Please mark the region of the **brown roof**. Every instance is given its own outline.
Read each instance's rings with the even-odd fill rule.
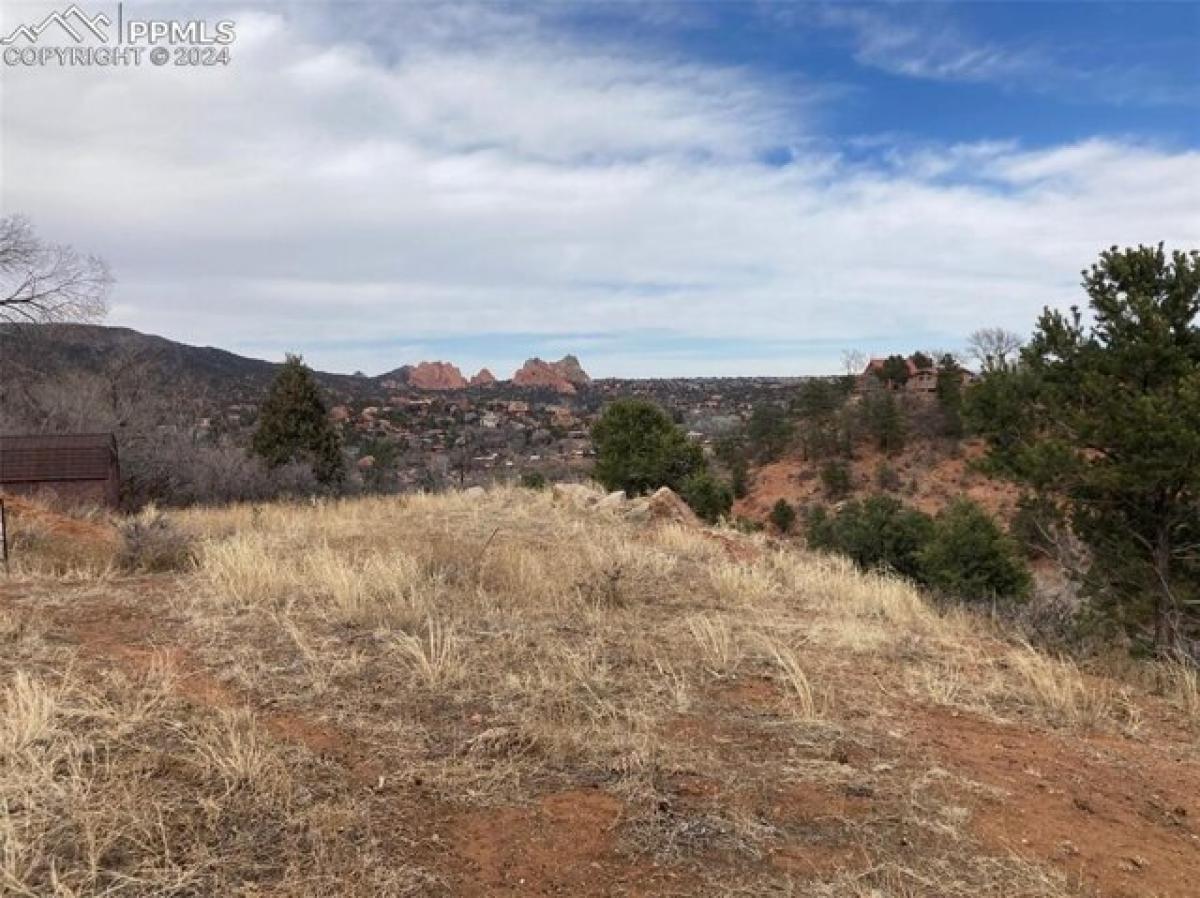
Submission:
[[[117,450],[114,435],[106,434],[36,435],[0,436],[0,483],[47,482],[78,480],[107,480],[112,472]]]

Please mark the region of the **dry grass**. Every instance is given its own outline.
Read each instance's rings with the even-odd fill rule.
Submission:
[[[1008,661],[1018,680],[1017,694],[1054,722],[1075,727],[1096,727],[1112,719],[1114,714],[1114,700],[1108,684],[1088,681],[1074,662],[1050,658],[1026,646],[1010,653]]]
[[[1019,895],[1053,898],[1077,893],[1056,873],[981,846],[971,833],[977,784],[897,760],[895,698],[1074,731],[1127,728],[1131,716],[1120,691],[1065,662],[998,640],[965,614],[940,611],[902,580],[858,573],[846,562],[774,546],[762,538],[676,526],[643,526],[555,502],[550,492],[497,490],[481,498],[455,494],[191,510],[167,516],[195,566],[126,582],[107,566],[81,570],[41,561],[29,542],[22,583],[30,598],[0,609],[0,803],[0,893],[19,895],[313,895],[502,894],[495,881],[472,884],[456,840],[461,816],[499,814],[494,852],[590,825],[586,814],[513,836],[541,798],[592,789],[620,800],[620,812],[601,828],[602,852],[553,858],[542,871],[577,867],[607,876],[614,857],[639,870],[650,857],[689,883],[686,894]],[[798,879],[771,864],[772,853],[794,845],[845,852],[847,865]],[[792,794],[871,795],[880,812],[852,820],[837,801],[816,816]],[[1172,700],[1195,713],[1197,679],[1184,668],[1170,673]],[[111,609],[140,609],[138,645],[114,654],[128,620]],[[83,631],[60,630],[44,610],[69,620],[90,602],[98,606]],[[604,894],[584,887],[541,882],[547,892]]]

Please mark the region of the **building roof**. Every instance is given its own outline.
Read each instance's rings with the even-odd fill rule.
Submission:
[[[115,439],[111,433],[95,434],[33,435],[0,436],[0,483],[27,483],[84,480],[106,480],[110,476],[117,451]]]
[[[885,358],[872,357],[869,361],[867,367],[863,373],[872,373],[881,369],[886,361]],[[910,356],[904,359],[909,377],[914,377],[923,370],[918,368]],[[924,369],[927,370],[935,370],[933,369]]]

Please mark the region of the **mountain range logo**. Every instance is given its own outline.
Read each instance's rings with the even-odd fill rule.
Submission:
[[[36,43],[44,32],[56,23],[77,43],[83,43],[86,29],[102,42],[108,42],[108,29],[112,24],[112,20],[102,13],[90,18],[74,3],[64,11],[55,11],[46,16],[42,21],[34,25],[21,25],[6,37],[0,38],[0,45],[11,45],[23,36],[29,43]]]

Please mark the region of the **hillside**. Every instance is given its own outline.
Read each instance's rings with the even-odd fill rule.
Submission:
[[[227,397],[265,390],[279,367],[277,363],[247,357],[213,347],[198,347],[125,328],[94,325],[62,324],[35,328],[0,325],[0,363],[7,378],[36,377],[56,378],[75,373],[96,374],[116,365],[136,364],[161,386],[174,388],[184,384],[209,390],[215,395]],[[348,375],[317,373],[325,386],[348,386],[360,379]]]
[[[0,874],[12,895],[482,896],[1043,896],[1190,896],[1200,876],[1200,700],[1194,675],[1163,666],[1120,680],[1041,655],[969,612],[938,610],[908,586],[753,536],[647,520],[597,507],[580,492],[474,491],[433,496],[217,508],[125,521],[125,568],[118,566],[116,531],[103,518],[79,522],[18,508],[13,576],[0,585],[0,789],[4,810]]]
[[[847,463],[851,478],[849,498],[862,497],[885,492],[929,514],[935,514],[955,499],[965,496],[1003,520],[1011,519],[1020,495],[1019,489],[1010,483],[985,476],[972,468],[972,464],[983,456],[984,445],[978,440],[967,440],[953,445],[953,451],[947,451],[945,446],[927,442],[914,442],[902,451],[888,455],[866,445],[856,447],[855,458]],[[782,498],[798,508],[830,502],[820,476],[823,462],[806,460],[794,452],[785,457],[755,469],[750,477],[748,494],[735,503],[734,513],[755,520],[766,520],[774,503]],[[886,490],[878,483],[881,466],[894,473],[894,483]]]

